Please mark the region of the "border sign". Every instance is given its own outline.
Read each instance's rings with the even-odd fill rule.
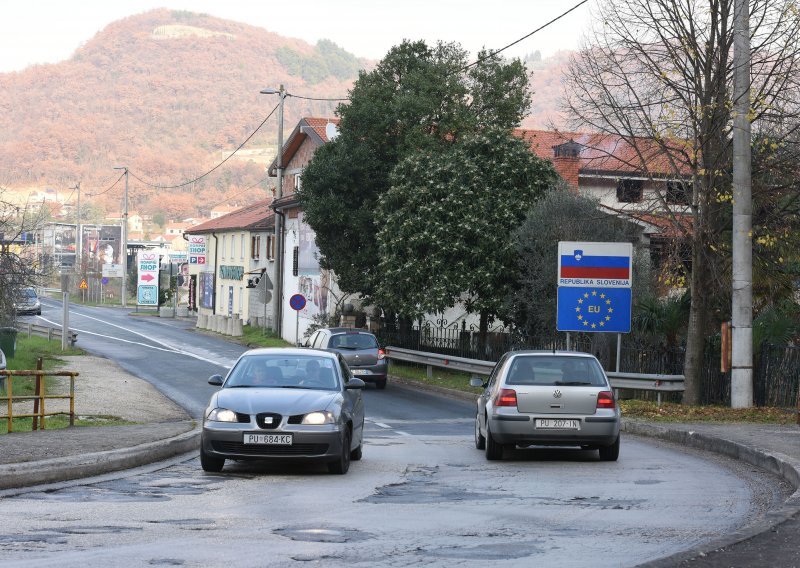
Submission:
[[[557,331],[629,333],[631,328],[631,306],[632,260],[633,248],[631,243],[605,243],[561,241],[558,246],[558,278]]]

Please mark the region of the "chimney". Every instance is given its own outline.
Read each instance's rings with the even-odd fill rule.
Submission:
[[[554,157],[553,158],[553,164],[556,170],[559,174],[569,185],[572,189],[574,193],[578,193],[579,185],[580,154],[583,148],[581,144],[575,142],[571,140],[568,142],[553,146]]]

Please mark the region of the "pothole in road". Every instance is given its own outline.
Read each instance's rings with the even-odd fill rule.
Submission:
[[[447,485],[439,481],[436,476],[439,472],[439,466],[417,468],[406,471],[406,481],[385,485],[377,488],[374,494],[359,501],[369,503],[426,504],[438,502],[475,501],[479,500],[498,499],[498,493],[475,492],[463,487],[452,485]]]
[[[516,542],[496,543],[470,547],[445,547],[416,550],[416,554],[428,557],[479,560],[499,560],[516,559],[544,553],[545,550],[540,542]]]
[[[336,527],[325,527],[309,526],[296,526],[279,528],[274,530],[273,533],[290,539],[295,541],[310,542],[333,543],[348,543],[364,541],[373,538],[373,535],[355,529]]]

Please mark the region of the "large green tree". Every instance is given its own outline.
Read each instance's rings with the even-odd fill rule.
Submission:
[[[349,102],[338,107],[340,135],[317,151],[303,173],[303,183],[298,195],[307,221],[316,234],[323,267],[334,270],[342,291],[372,296],[381,275],[377,270],[379,255],[376,234],[380,228],[375,217],[379,199],[390,187],[390,176],[396,165],[408,155],[418,152],[437,153],[458,142],[463,136],[490,125],[509,129],[519,123],[530,103],[526,70],[519,60],[509,62],[482,53],[477,64],[468,66],[467,53],[456,44],[439,43],[432,48],[421,41],[406,41],[392,49],[373,71],[361,72],[350,93]]]
[[[616,242],[637,242],[642,228],[633,222],[599,210],[597,201],[588,197],[577,195],[562,185],[555,191],[549,192],[526,212],[524,222],[513,232],[512,239],[519,275],[519,284],[507,294],[507,309],[518,329],[535,341],[555,337],[556,325],[558,241]],[[637,251],[633,270],[634,296],[637,300],[646,294],[650,286],[650,276],[641,253]]]
[[[504,299],[514,289],[517,274],[512,234],[523,220],[527,211],[542,194],[556,183],[558,176],[550,163],[535,156],[524,142],[513,136],[509,130],[488,127],[464,138],[441,153],[416,152],[401,162],[393,171],[391,188],[381,197],[377,212],[380,280],[376,295],[380,303],[403,315],[413,317],[428,312],[440,312],[462,301],[469,312],[480,314],[480,329],[485,332],[489,320],[496,317],[504,318]]]

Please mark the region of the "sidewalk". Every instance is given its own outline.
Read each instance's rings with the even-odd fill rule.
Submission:
[[[767,470],[784,478],[795,488],[795,492],[779,509],[771,511],[763,522],[732,534],[725,540],[642,565],[651,568],[674,566],[709,568],[764,566],[800,568],[800,427],[757,424],[713,424],[651,423],[635,420],[623,420],[623,433],[658,438],[731,457]],[[0,436],[0,490],[75,479],[141,466],[196,450],[199,446],[199,428],[192,420],[177,419],[146,424],[105,427],[85,427],[29,433],[14,433]]]

